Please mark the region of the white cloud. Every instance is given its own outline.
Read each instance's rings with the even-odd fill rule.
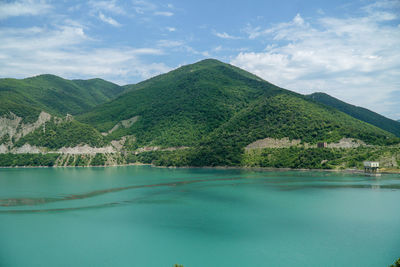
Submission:
[[[99,12],[99,19],[113,26],[117,27],[121,26],[121,24],[117,22],[117,21],[110,17],[105,16],[102,12]]]
[[[278,24],[266,29],[248,26],[246,30],[250,39],[267,41],[271,44],[263,52],[241,52],[230,63],[243,68],[279,86],[303,93],[311,93],[317,91],[323,91],[348,102],[391,116],[400,111],[400,99],[393,99],[390,94],[399,89],[400,81],[400,32],[394,23],[388,23],[398,16],[389,10],[375,9],[375,12],[370,11],[358,18],[341,18],[323,17],[315,21],[307,21],[298,14],[292,21]]]
[[[225,32],[221,33],[217,32],[214,31],[214,35],[215,35],[220,38],[227,39],[240,39],[240,38],[235,36],[229,35],[229,34]]]
[[[159,40],[157,43],[158,46],[161,47],[169,47],[167,48],[175,47],[179,47],[184,45],[185,44],[181,41],[167,40]]]
[[[137,14],[143,14],[147,12],[156,10],[157,8],[158,7],[154,4],[150,2],[141,0],[137,0],[133,2],[134,4],[134,8]]]
[[[162,10],[162,8],[158,5],[154,3],[148,1],[142,0],[134,0],[133,3],[133,7],[137,14],[142,16],[150,16],[148,15],[156,16],[160,16],[169,17],[174,16],[174,14],[171,10],[172,8],[173,10],[173,5],[169,4],[163,7],[165,7],[169,9],[169,10]],[[147,20],[151,20],[150,19],[149,17],[145,19]]]
[[[149,48],[120,47],[112,48],[91,48],[92,39],[87,36],[83,28],[71,25],[63,25],[53,29],[35,27],[23,29],[9,28],[0,28],[0,56],[2,63],[0,66],[0,72],[2,77],[12,77],[21,78],[46,73],[50,73],[62,76],[68,78],[80,78],[101,77],[115,82],[126,83],[141,80],[170,70],[170,68],[162,63],[146,63],[143,59],[144,56],[151,55],[160,55],[164,53],[161,49]]]
[[[213,49],[215,52],[218,52],[222,50],[223,49],[222,46],[218,46]]]
[[[305,23],[304,19],[299,15],[301,14],[297,14],[293,19],[292,21],[278,24],[273,27],[265,29],[263,29],[260,27],[252,27],[251,25],[247,25],[247,26],[244,30],[248,35],[250,39],[254,39],[265,36],[268,36],[272,34],[276,34],[275,39],[282,39],[283,35],[288,36],[288,30],[292,30],[293,28],[300,29],[298,28],[304,29],[309,27],[309,24]],[[307,32],[302,32],[305,33]]]
[[[88,2],[89,5],[93,10],[96,13],[101,10],[116,14],[126,14],[126,13],[122,7],[118,5],[116,0],[104,1],[94,1],[92,0]]]
[[[51,8],[51,5],[47,4],[45,1],[25,0],[20,0],[22,1],[8,2],[0,2],[0,19],[5,19],[11,17],[19,16],[34,15],[38,15],[47,13]]]
[[[363,7],[362,9],[367,12],[371,14],[375,13],[377,9],[389,9],[393,11],[398,10],[400,9],[400,2],[397,0],[382,0],[370,4]]]
[[[170,32],[175,32],[176,30],[176,28],[172,27],[166,27],[166,31],[167,30]]]
[[[153,15],[160,16],[164,16],[169,17],[174,15],[174,13],[167,11],[157,11],[153,13],[155,14]]]

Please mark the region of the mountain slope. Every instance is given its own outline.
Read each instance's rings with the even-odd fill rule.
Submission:
[[[109,131],[120,121],[135,117],[139,119],[128,129],[120,128],[112,133],[110,137],[115,138],[128,134],[135,134],[139,145],[184,146],[191,146],[195,144],[205,135],[209,133],[261,95],[268,94],[272,95],[280,92],[287,91],[266,82],[251,74],[230,65],[214,60],[205,60],[198,63],[185,66],[171,72],[153,78],[133,86],[129,86],[129,91],[112,101],[94,108],[91,112],[78,117],[80,121],[91,124],[102,132]]]
[[[270,97],[261,97],[242,110],[210,134],[207,138],[203,139],[191,163],[195,165],[237,165],[242,162],[243,148],[249,144],[267,137],[277,139],[286,138],[300,140],[305,143],[312,144],[323,141],[330,143],[338,142],[343,138],[352,138],[361,140],[368,144],[384,145],[396,142],[396,138],[387,132],[371,125],[353,118],[339,111],[316,104],[296,95],[283,93]]]
[[[82,122],[91,124],[103,133],[108,131],[110,139],[117,139],[125,135],[135,135],[138,146],[159,146],[164,147],[177,146],[206,147],[211,150],[216,149],[211,144],[216,141],[221,148],[226,150],[239,148],[233,154],[238,155],[243,147],[259,138],[274,137],[283,137],[296,138],[312,143],[323,141],[331,142],[339,140],[344,137],[355,138],[371,144],[383,144],[393,142],[393,135],[376,127],[357,120],[333,108],[317,103],[302,95],[275,86],[249,73],[225,63],[214,60],[205,60],[189,65],[129,87],[128,92],[114,100],[96,107],[90,112],[76,118]],[[127,127],[115,127],[119,122],[135,118],[135,122]],[[233,141],[236,146],[229,146]]]
[[[349,104],[324,93],[312,93],[314,94],[308,95],[308,97],[318,102],[337,109],[353,117],[365,122],[369,123],[378,127],[394,134],[400,138],[400,122],[398,121],[392,120],[365,108],[360,107]]]
[[[134,85],[118,86],[99,79],[89,80],[66,80],[56,76],[46,75],[20,80],[0,79],[0,153],[25,153],[31,151],[65,153],[70,150],[77,154],[91,153],[91,158],[97,153],[103,153],[99,157],[112,155],[107,164],[139,162],[157,163],[163,165],[190,166],[243,165],[248,163],[257,166],[323,167],[327,160],[335,160],[345,154],[353,155],[351,162],[357,162],[375,157],[371,149],[399,143],[399,139],[392,134],[368,123],[360,121],[345,113],[307,97],[275,86],[250,73],[220,61],[208,59],[172,71]],[[362,144],[368,150],[359,157],[355,150],[344,153],[345,149],[317,149],[316,142],[336,143],[343,140]],[[247,145],[267,139],[284,140],[296,146],[286,147],[279,153],[269,146],[259,147],[248,153]],[[281,160],[279,155],[290,156],[289,163],[269,165],[269,157],[274,157],[272,162]],[[61,155],[54,164],[68,164],[70,157]],[[387,158],[394,162],[392,155],[388,152]],[[301,155],[293,163],[293,155]],[[9,157],[15,164],[18,157]],[[331,167],[342,163],[329,162]],[[72,117],[65,113],[78,114]],[[26,121],[32,117],[32,122]]]
[[[76,114],[84,112],[97,105],[105,102],[115,97],[126,89],[117,85],[100,79],[82,80],[67,80],[54,75],[50,75],[46,74],[24,79],[0,79],[0,116],[12,112],[20,117],[25,121],[34,121],[42,110],[52,114],[57,115]]]

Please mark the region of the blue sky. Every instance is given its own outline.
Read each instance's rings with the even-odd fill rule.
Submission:
[[[277,85],[300,93],[325,92],[350,103],[368,108],[394,119],[400,119],[400,0],[318,1],[313,0],[229,1],[158,1],[150,0],[72,1],[28,0],[8,1],[0,0],[0,77],[22,78],[50,72],[69,79],[98,77],[121,84],[135,83],[186,64],[193,63],[205,58],[215,58],[245,69]]]

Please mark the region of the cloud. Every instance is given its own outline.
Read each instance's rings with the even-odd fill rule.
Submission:
[[[39,15],[47,13],[52,7],[44,1],[26,0],[20,0],[22,1],[8,2],[0,2],[0,19],[6,19],[10,17],[22,16],[33,15]]]
[[[166,31],[167,30],[170,32],[175,32],[176,30],[176,28],[172,27],[166,27]]]
[[[221,33],[218,32],[214,32],[214,36],[215,35],[220,38],[227,39],[240,39],[240,38],[235,36],[229,35],[229,34],[225,32]]]
[[[147,63],[144,59],[145,56],[154,55],[163,55],[163,50],[155,48],[138,48],[126,46],[125,47],[103,48],[104,47],[92,48],[92,42],[96,42],[88,36],[83,28],[75,25],[62,25],[51,29],[44,27],[34,27],[22,29],[12,28],[0,28],[0,58],[2,62],[0,65],[0,72],[2,77],[10,77],[21,78],[46,73],[50,73],[62,76],[68,78],[80,78],[101,77],[105,79],[120,83],[136,82],[170,70],[171,68],[162,63]]]
[[[293,19],[292,21],[278,24],[273,27],[265,29],[263,29],[260,27],[252,27],[251,25],[247,25],[247,26],[244,30],[244,32],[248,34],[250,40],[251,39],[255,39],[259,37],[266,36],[268,36],[274,33],[278,33],[279,34],[274,38],[278,39],[282,37],[281,36],[277,36],[280,34],[285,34],[288,29],[290,30],[291,29],[295,27],[304,29],[310,26],[306,23],[305,22],[304,20],[299,13]]]
[[[104,1],[92,1],[92,0],[88,3],[91,8],[97,13],[97,11],[106,11],[110,13],[117,14],[126,14],[126,13],[122,7],[118,5],[116,0]]]
[[[378,8],[379,4],[375,4],[375,10],[364,11],[363,16],[346,18],[322,17],[314,21],[306,20],[299,14],[291,21],[278,24],[268,28],[255,27],[247,26],[245,30],[250,38],[271,44],[263,51],[255,52],[242,52],[233,58],[231,63],[247,70],[279,86],[303,93],[311,93],[317,91],[323,91],[348,102],[369,108],[373,110],[393,117],[400,112],[400,99],[394,99],[390,96],[399,89],[400,81],[400,32],[397,24],[393,20],[398,18],[397,14],[388,9]]]
[[[181,41],[167,40],[159,40],[157,43],[158,46],[161,47],[169,47],[167,48],[175,47],[179,47],[184,45],[185,44]]]
[[[213,49],[215,52],[218,52],[222,50],[223,49],[222,46],[218,46]]]
[[[157,11],[153,13],[154,15],[159,16],[164,16],[169,17],[174,15],[174,13],[167,11]]]
[[[138,0],[134,1],[134,8],[137,14],[143,14],[150,11],[154,11],[157,9],[157,5],[154,4],[150,2],[141,0]]]
[[[161,10],[160,6],[151,2],[142,0],[137,0],[133,2],[134,11],[135,10],[137,14],[144,16],[148,15],[170,17],[174,15],[175,14],[171,11]],[[169,4],[167,4],[166,8],[171,9],[173,9],[173,5]]]
[[[111,25],[116,27],[120,27],[121,25],[121,24],[117,22],[117,21],[110,17],[105,16],[102,12],[99,12],[99,19]]]

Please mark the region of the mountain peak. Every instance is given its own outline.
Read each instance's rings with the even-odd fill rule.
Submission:
[[[205,68],[209,68],[219,66],[229,66],[229,64],[225,63],[215,59],[209,58],[208,59],[204,59],[195,63],[187,65],[181,67],[182,69],[186,69],[188,68],[192,70],[196,70]]]
[[[196,64],[221,64],[221,65],[225,64],[227,64],[216,59],[211,58],[207,58],[197,62],[198,63],[193,63]]]
[[[39,79],[64,79],[56,75],[52,74],[41,74],[39,75],[38,75],[26,78],[26,80]]]

